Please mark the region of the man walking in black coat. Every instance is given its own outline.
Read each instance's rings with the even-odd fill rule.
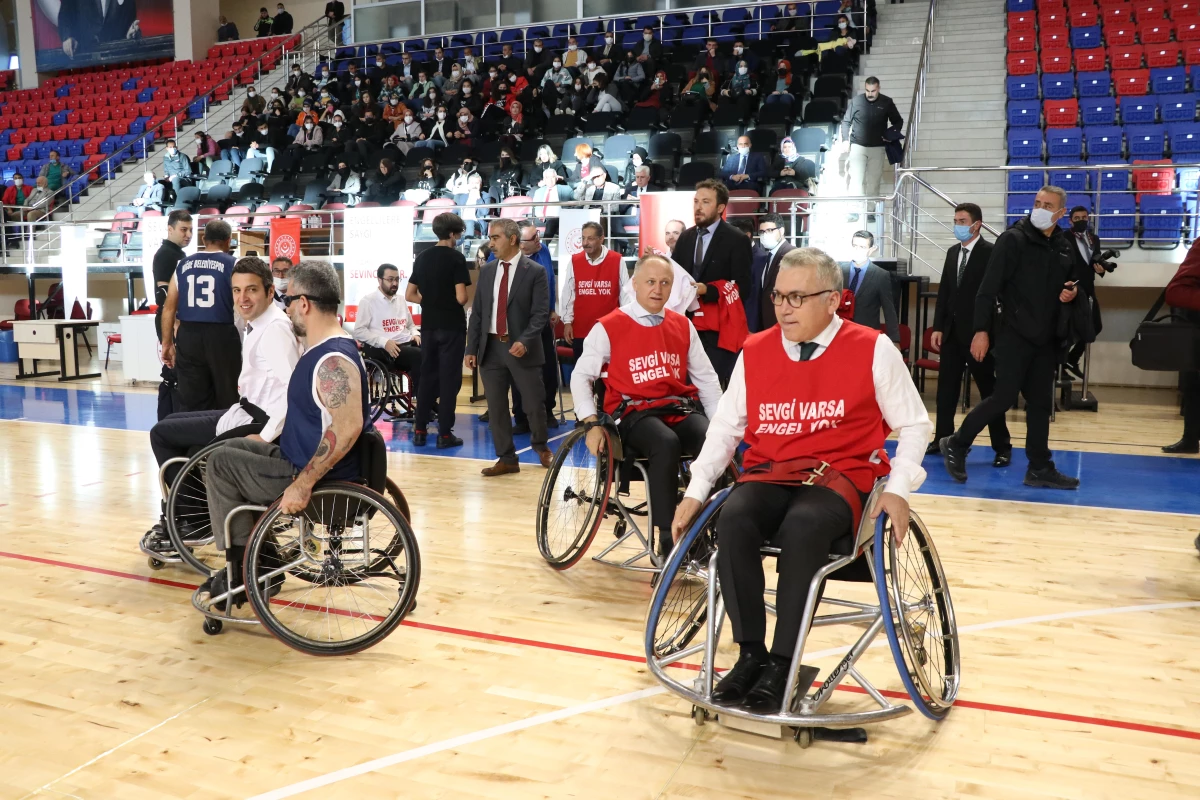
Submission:
[[[1074,245],[1073,255],[1074,263],[1074,274],[1073,279],[1078,281],[1079,288],[1090,301],[1093,332],[1098,335],[1102,328],[1100,309],[1095,293],[1095,281],[1097,276],[1102,277],[1107,273],[1096,261],[1101,251],[1100,238],[1091,230],[1089,212],[1084,206],[1077,206],[1071,209],[1070,216]],[[1086,348],[1086,343],[1081,342],[1074,344],[1068,353],[1066,361],[1072,371],[1082,378],[1079,362]]]
[[[960,243],[947,250],[939,287],[933,326],[932,343],[935,349],[940,349],[937,396],[937,419],[934,442],[930,444],[927,454],[940,452],[938,442],[954,433],[954,419],[964,373],[968,371],[978,387],[982,399],[991,395],[995,387],[995,360],[989,351],[982,360],[976,360],[969,351],[975,330],[974,319],[976,297],[994,246],[981,237],[982,213],[977,204],[963,203],[955,207],[954,232]],[[993,466],[1004,467],[1011,463],[1011,440],[1003,414],[988,422],[992,448],[995,452]]]
[[[1018,392],[1025,397],[1027,418],[1026,453],[1030,465],[1023,482],[1028,486],[1068,489],[1078,488],[1079,480],[1062,474],[1055,468],[1048,445],[1049,426],[1054,379],[1060,351],[1056,337],[1061,306],[1074,300],[1078,291],[1073,280],[1072,238],[1056,224],[1066,213],[1066,192],[1057,186],[1045,186],[1037,193],[1031,214],[1000,235],[995,245],[976,298],[971,355],[980,362],[987,356],[995,332],[996,385],[993,393],[974,407],[956,433],[939,441],[948,473],[959,483],[967,481],[965,462],[968,449],[982,428],[1016,404]],[[997,299],[1004,310],[996,320]]]
[[[729,197],[729,189],[722,183],[711,178],[697,183],[693,205],[695,225],[685,230],[676,243],[673,253],[674,260],[696,281],[697,296],[702,308],[695,313],[718,313],[719,290],[713,283],[719,280],[732,281],[737,285],[742,303],[747,305],[750,295],[752,252],[751,241],[744,233],[722,219]],[[727,384],[738,354],[718,348],[719,332],[715,330],[703,330],[698,332],[702,344],[720,379],[722,386]]]

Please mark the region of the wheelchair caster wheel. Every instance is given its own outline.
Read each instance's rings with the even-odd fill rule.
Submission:
[[[699,706],[693,706],[692,711],[692,716],[693,720],[697,726],[703,726],[709,718],[709,715],[707,710]]]
[[[221,620],[217,619],[206,618],[203,624],[203,630],[207,635],[214,636],[220,634],[224,625]]]
[[[147,561],[149,567],[153,570],[160,570],[165,566],[165,562],[153,557],[149,557]]]
[[[794,735],[795,740],[803,750],[810,747],[813,741],[813,728],[796,728]]]

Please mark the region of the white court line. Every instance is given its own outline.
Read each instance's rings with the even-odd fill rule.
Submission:
[[[254,796],[248,800],[280,800],[378,770],[495,737],[578,715],[609,708],[665,693],[666,688],[658,686],[566,708],[445,740],[370,761]],[[1060,620],[1116,614],[1200,607],[1200,601],[1178,602],[1084,610],[974,624],[958,628],[958,633],[964,633],[1035,624]],[[807,658],[816,659],[840,655],[846,652],[844,646],[805,654]],[[886,645],[886,641],[875,641],[872,648]]]
[[[142,738],[208,701],[212,698],[205,698],[184,709],[142,732],[98,755],[61,776],[24,796],[21,800],[25,800],[49,789],[56,784],[99,761],[118,750]]]
[[[573,431],[573,426],[572,429],[566,432],[550,438],[547,440],[547,444],[570,435]],[[532,445],[515,452],[518,455],[532,451]]]

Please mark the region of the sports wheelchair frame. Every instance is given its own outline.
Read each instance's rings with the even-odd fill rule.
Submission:
[[[853,539],[846,535],[810,585],[783,703],[776,714],[753,714],[737,707],[716,705],[711,699],[718,672],[716,664],[725,615],[717,573],[716,515],[731,489],[716,492],[672,552],[657,583],[650,605],[645,632],[645,651],[650,670],[665,687],[692,703],[692,715],[698,726],[712,717],[731,727],[781,736],[789,728],[802,747],[808,747],[815,738],[866,742],[866,733],[858,725],[891,719],[912,712],[910,706],[892,703],[862,675],[855,665],[883,629],[904,687],[917,709],[932,720],[944,719],[956,699],[961,677],[956,623],[950,594],[936,549],[922,520],[913,512],[904,542],[898,543],[885,513],[873,524],[868,515],[884,489],[880,480],[864,506],[864,517]],[[814,681],[820,670],[802,664],[806,640],[812,628],[841,624],[866,625],[858,640],[818,686]],[[821,714],[822,707],[848,675],[879,707],[869,710]],[[877,605],[821,597],[825,580],[871,580],[877,592]],[[822,602],[850,610],[820,615],[814,613]],[[698,669],[695,679],[684,679],[679,671]],[[762,547],[763,556],[778,556],[778,548]],[[851,733],[830,731],[836,728],[855,728]]]
[[[413,394],[411,380],[407,373],[393,371],[379,361],[363,356],[363,361],[366,368],[370,421],[375,423],[385,412],[391,419],[402,420],[411,420],[415,417],[416,399]]]

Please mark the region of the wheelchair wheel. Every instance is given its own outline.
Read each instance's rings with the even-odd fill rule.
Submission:
[[[224,556],[216,549],[209,513],[206,484],[207,457],[224,442],[214,442],[207,445],[190,458],[179,471],[169,490],[165,513],[166,531],[176,552],[185,563],[206,579],[224,566]]]
[[[378,420],[391,400],[391,377],[389,371],[380,363],[372,359],[364,359],[369,397],[369,407],[370,419],[372,423]]]
[[[908,533],[901,544],[896,543],[890,520],[881,520],[876,533],[873,552],[875,580],[881,604],[885,606],[884,625],[894,658],[906,689],[922,713],[935,721],[944,718],[954,703],[960,685],[961,669],[957,630],[950,592],[939,557],[925,526],[916,514],[911,514]]]
[[[415,537],[405,518],[384,497],[361,485],[336,482],[317,487],[307,508],[295,517],[280,513],[277,501],[260,517],[247,546],[244,569],[246,593],[256,617],[275,636],[293,648],[314,655],[348,655],[374,645],[390,634],[413,606],[420,576],[420,558]],[[294,580],[298,573],[306,575],[305,580]]]
[[[612,486],[612,450],[608,440],[600,456],[593,456],[586,446],[586,429],[578,428],[569,434],[557,451],[540,493],[535,525],[538,548],[543,557],[552,567],[562,570],[573,566],[586,551],[604,518]]]

